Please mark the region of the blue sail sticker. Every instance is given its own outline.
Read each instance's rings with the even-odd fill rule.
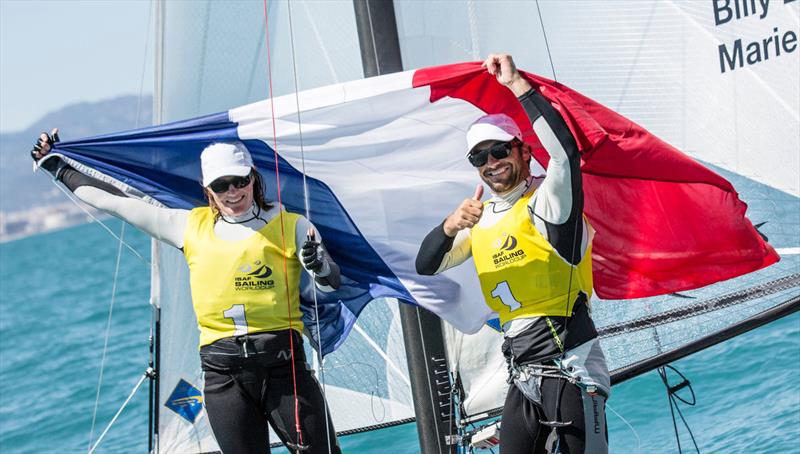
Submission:
[[[200,390],[188,382],[183,379],[180,379],[173,391],[164,405],[188,421],[193,424],[203,407],[203,396]]]

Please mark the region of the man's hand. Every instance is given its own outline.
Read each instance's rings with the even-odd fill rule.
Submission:
[[[465,199],[460,205],[452,214],[448,216],[443,225],[445,234],[450,237],[455,237],[458,232],[466,228],[471,228],[478,223],[482,215],[483,209],[483,205],[480,200],[483,194],[483,185],[477,185],[473,198]]]
[[[53,144],[59,141],[58,131],[57,127],[48,134],[43,131],[31,151],[31,157],[36,161],[38,161],[49,153]]]
[[[481,66],[486,67],[488,72],[496,77],[498,82],[507,87],[518,97],[526,93],[532,88],[530,84],[518,71],[510,54],[490,54]]]
[[[302,247],[302,259],[304,268],[316,274],[320,274],[323,270],[325,263],[322,259],[320,251],[320,243],[315,240],[315,231],[310,227],[307,233],[307,238]]]

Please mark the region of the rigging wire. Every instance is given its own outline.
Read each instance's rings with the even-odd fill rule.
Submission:
[[[287,2],[291,52],[292,60],[293,77],[295,92],[295,100],[300,149],[302,178],[306,218],[311,224],[310,200],[306,172],[304,154],[304,145],[302,131],[302,124],[300,112],[298,74],[296,60],[295,43],[294,39],[291,2]],[[316,288],[316,273],[312,273],[312,289],[314,308],[318,347],[316,351],[320,374],[323,399],[323,407],[325,415],[325,425],[328,453],[331,454],[330,437],[330,429],[326,388],[324,359],[322,353],[324,343],[320,326],[318,306],[318,300]]]
[[[145,379],[149,379],[151,371],[149,370],[144,373],[112,419],[98,438],[94,445],[88,450],[88,454],[92,454],[99,445],[103,440],[105,436],[116,421],[119,416],[134,396],[143,383]]]
[[[271,57],[269,36],[267,0],[263,0],[263,8],[265,31],[265,45],[267,56],[267,71],[273,138],[273,151],[275,166],[276,188],[278,203],[279,217],[282,245],[282,249],[286,251],[286,243],[279,166],[279,157],[277,151],[277,136],[271,70]],[[298,452],[303,449],[303,443],[299,412],[299,401],[297,391],[294,339],[292,331],[293,323],[291,311],[291,300],[287,268],[287,257],[283,254],[284,283],[286,291],[287,303],[287,312],[289,324],[289,335],[293,391],[295,426],[295,430],[297,437],[297,443],[294,447]]]
[[[91,219],[105,230],[114,238],[120,242],[144,264],[149,267],[151,265],[150,261],[145,258],[132,246],[129,243],[125,242],[103,222],[99,219],[82,204],[78,201],[72,193],[64,188],[61,184],[59,184],[55,178],[50,179],[56,187],[63,193]]]
[[[104,372],[104,368],[106,360],[114,307],[120,266],[123,244],[122,240],[124,237],[126,224],[123,221],[120,232],[120,239],[118,246],[112,283],[111,301],[109,306],[100,366],[98,382],[96,389],[96,394],[89,436],[89,442],[87,448],[89,452],[91,452],[97,413],[99,404]]]
[[[543,35],[552,73],[553,73],[553,80],[557,82],[557,78],[554,66],[547,36],[543,21],[543,20],[539,3],[539,0],[536,0],[536,4],[537,12],[542,30]]]

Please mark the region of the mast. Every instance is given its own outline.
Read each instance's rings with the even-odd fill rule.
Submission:
[[[415,410],[421,454],[455,453],[455,445],[448,446],[444,438],[452,432],[454,414],[451,399],[451,387],[442,327],[440,319],[430,312],[418,306],[400,304],[399,309]],[[397,72],[403,70],[394,6],[392,0],[353,0],[364,75],[370,77]]]
[[[159,413],[160,407],[160,350],[161,344],[160,313],[160,300],[158,296],[160,292],[158,274],[158,251],[159,245],[157,240],[151,239],[151,302],[152,311],[148,374],[150,381],[149,399],[148,452],[154,454],[158,452]],[[154,0],[155,16],[154,69],[153,124],[162,124],[163,120],[164,41],[165,13],[165,0]]]

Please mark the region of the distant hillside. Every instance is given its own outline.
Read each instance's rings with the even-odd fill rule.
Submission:
[[[24,211],[65,202],[66,198],[47,178],[44,174],[33,174],[29,152],[39,133],[59,127],[61,140],[69,140],[132,129],[137,126],[136,115],[139,100],[137,96],[124,96],[98,102],[73,104],[47,114],[24,131],[10,134],[0,134],[0,211],[5,214]],[[152,97],[148,95],[141,100],[139,127],[152,125]]]

